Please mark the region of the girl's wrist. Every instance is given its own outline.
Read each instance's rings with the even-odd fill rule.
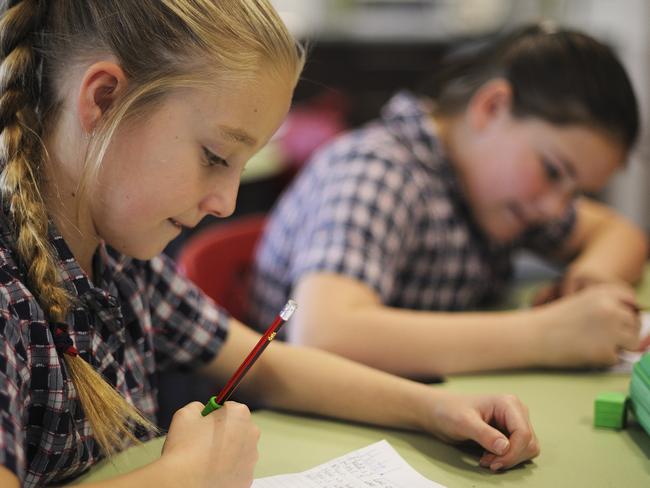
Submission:
[[[555,303],[543,305],[533,308],[528,311],[529,316],[523,321],[528,330],[527,338],[528,342],[526,349],[529,355],[528,361],[531,367],[545,367],[552,366],[551,351],[546,347],[548,336],[551,331],[549,329],[557,319],[553,319]]]
[[[439,430],[437,427],[441,420],[442,410],[444,399],[450,393],[438,387],[420,384],[417,384],[416,398],[413,404],[418,408],[411,408],[409,412],[409,416],[408,420],[410,424],[409,428],[413,430],[435,433]]]
[[[187,487],[198,486],[195,482],[194,477],[196,476],[196,472],[192,470],[186,459],[184,461],[183,456],[177,456],[176,453],[169,453],[165,454],[163,450],[162,455],[147,467],[158,473],[160,481],[164,479],[166,484],[156,486],[183,486]]]

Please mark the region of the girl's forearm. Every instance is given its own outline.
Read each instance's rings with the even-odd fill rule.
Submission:
[[[648,255],[648,240],[646,235],[637,227],[623,220],[617,220],[603,226],[597,231],[579,254],[572,262],[569,267],[571,273],[584,275],[609,276],[634,284],[641,278]]]
[[[415,407],[428,403],[422,400],[432,395],[444,395],[444,391],[433,392],[430,387],[404,379],[320,350],[281,344],[277,344],[264,359],[253,384],[247,386],[267,406],[292,411],[314,413],[325,416],[378,425],[417,430],[423,429],[422,418]]]
[[[539,319],[535,311],[482,312],[460,313],[424,312],[390,308],[380,305],[358,307],[331,307],[329,312],[322,310],[307,317],[303,315],[301,320],[311,321],[310,329],[315,332],[302,334],[301,341],[303,345],[314,346],[398,375],[418,378],[477,371],[531,367],[539,364],[540,352],[536,350]],[[314,322],[316,314],[321,318],[319,323]],[[304,325],[294,323],[293,327]]]

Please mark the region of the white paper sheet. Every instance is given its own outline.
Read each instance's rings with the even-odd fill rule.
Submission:
[[[611,372],[631,372],[635,363],[638,362],[643,354],[649,350],[645,350],[647,351],[637,352],[623,351],[619,353],[620,362],[616,365],[608,369]],[[644,311],[641,315],[641,327],[640,336],[642,340],[650,334],[650,313]]]
[[[252,488],[444,488],[444,486],[426,479],[412,468],[395,450],[385,439],[376,443],[327,462],[309,470],[297,473],[261,478],[254,481]]]

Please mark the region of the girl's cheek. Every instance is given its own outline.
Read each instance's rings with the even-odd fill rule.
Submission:
[[[519,191],[520,195],[534,199],[545,193],[548,187],[548,183],[545,177],[538,171],[531,171],[522,175],[519,181]]]

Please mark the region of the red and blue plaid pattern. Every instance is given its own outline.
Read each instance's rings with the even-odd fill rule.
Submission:
[[[51,241],[59,256],[61,277],[75,303],[66,320],[70,335],[81,357],[92,365],[129,401],[154,420],[157,408],[156,376],[159,371],[172,368],[191,369],[212,360],[225,339],[229,317],[193,285],[175,272],[174,264],[162,256],[146,262],[130,259],[102,245],[94,258],[94,284],[78,265],[62,237],[51,226]],[[16,259],[15,244],[7,214],[0,215],[0,463],[16,474],[25,488],[63,481],[79,474],[101,458],[89,424],[81,408],[62,359],[56,352],[50,325],[24,279],[24,269]],[[139,433],[145,440],[150,434]]]

